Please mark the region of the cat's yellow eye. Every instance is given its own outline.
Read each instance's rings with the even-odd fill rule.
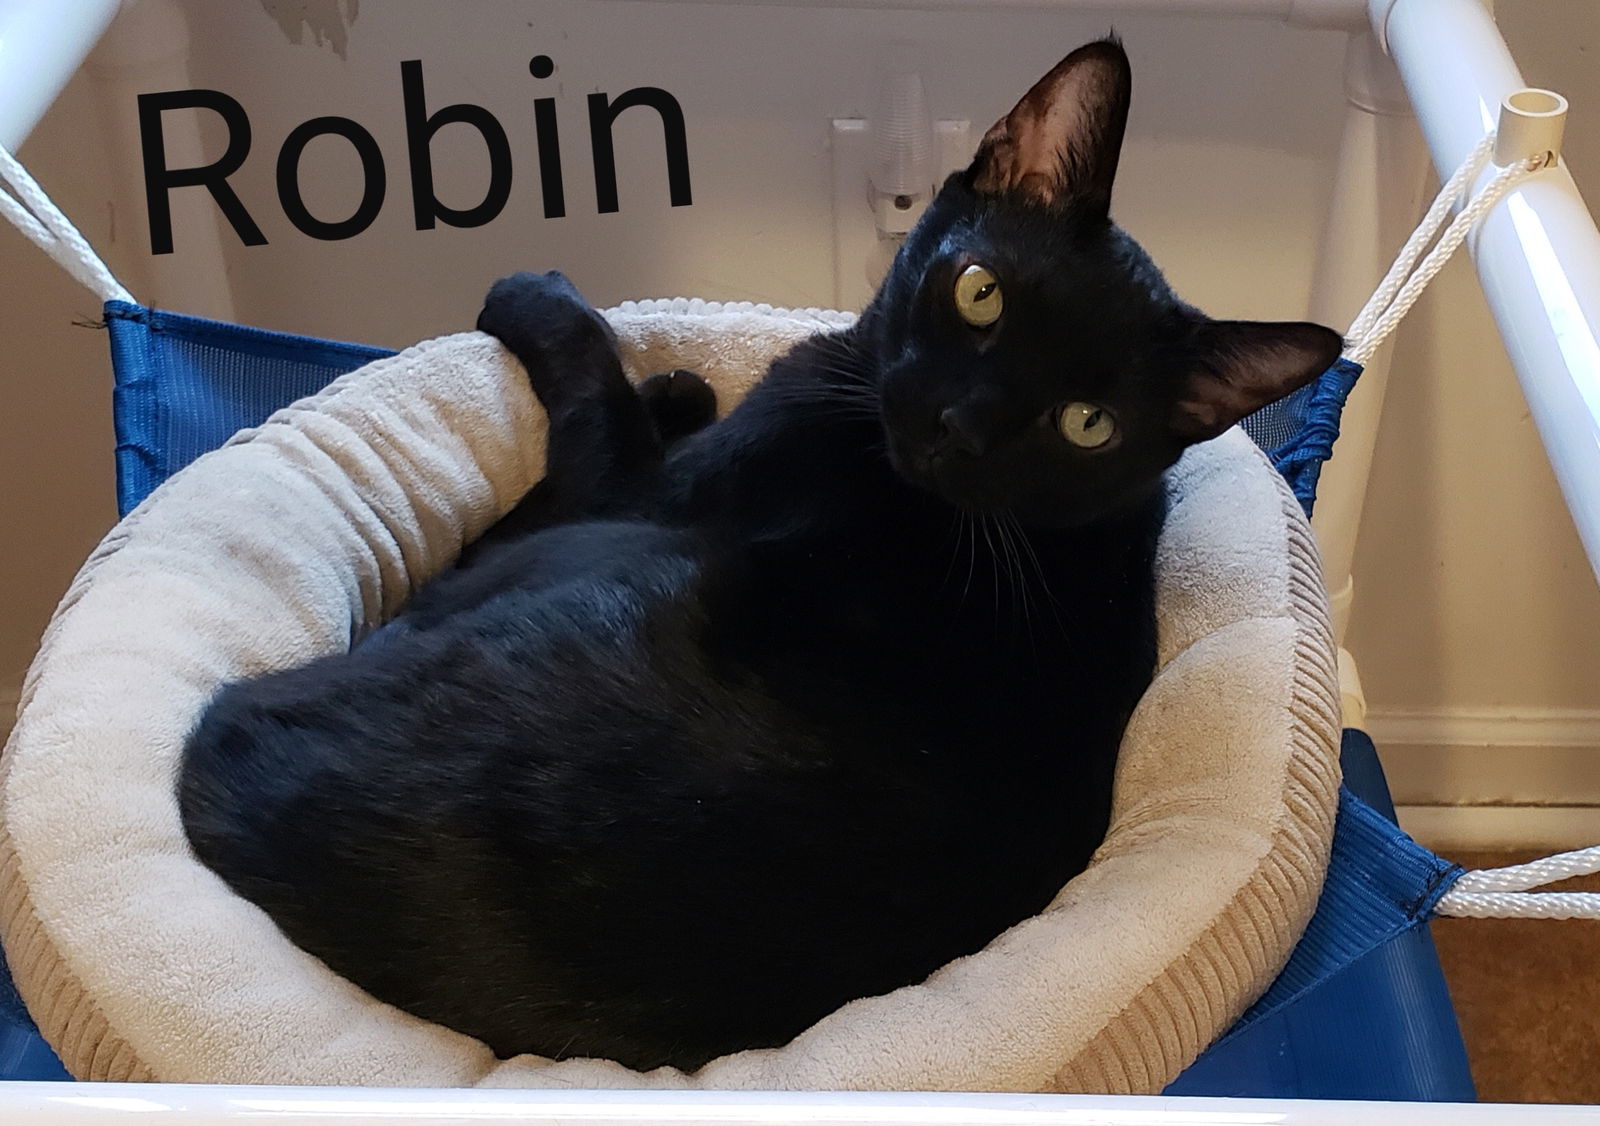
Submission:
[[[967,323],[976,327],[986,327],[996,323],[1003,309],[1003,299],[999,281],[991,271],[982,265],[973,264],[966,267],[957,278],[954,291],[954,299],[958,313]]]
[[[1109,412],[1101,407],[1086,402],[1072,402],[1061,410],[1058,420],[1058,428],[1065,439],[1078,447],[1091,449],[1101,447],[1112,438],[1116,429],[1115,421]]]

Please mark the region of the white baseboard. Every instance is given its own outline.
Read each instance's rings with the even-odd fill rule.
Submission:
[[[1397,805],[1600,807],[1600,709],[1374,709],[1367,716],[1366,729],[1378,747]]]
[[[1501,746],[1534,747],[1600,745],[1600,709],[1546,708],[1370,708],[1367,728],[1377,739],[1379,730],[1387,741],[1414,745]]]
[[[1378,748],[1397,805],[1402,827],[1422,844],[1435,850],[1572,849],[1600,843],[1600,710],[1504,708],[1460,709],[1374,709],[1368,714],[1365,726]]]
[[[1401,828],[1424,846],[1449,857],[1452,852],[1470,850],[1495,851],[1536,850],[1553,853],[1600,845],[1600,806],[1428,806],[1400,805],[1396,808]]]

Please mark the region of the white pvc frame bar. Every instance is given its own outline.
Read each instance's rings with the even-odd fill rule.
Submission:
[[[980,7],[1047,11],[1051,10],[1268,19],[1305,27],[1356,31],[1367,27],[1367,0],[703,0],[703,2],[757,6],[820,7],[898,10],[970,10]]]
[[[25,0],[0,0],[0,145],[14,152],[60,93],[122,7],[122,0]]]
[[[250,1087],[109,1084],[0,1084],[0,1109],[8,1126],[253,1126],[266,1118],[277,1126],[469,1126],[515,1122],[516,1126],[776,1126],[787,1123],[835,1126],[1354,1126],[1403,1121],[1410,1126],[1492,1126],[1528,1122],[1581,1126],[1600,1125],[1600,1108],[1474,1104],[1392,1104],[1365,1102],[916,1093],[540,1091]]]
[[[1469,245],[1483,289],[1592,567],[1600,579],[1600,235],[1567,168],[1557,165],[1514,189],[1486,219]],[[1502,100],[1526,86],[1489,13],[1475,0],[1374,0],[1374,28],[1398,68],[1437,169],[1445,176],[1498,121]]]

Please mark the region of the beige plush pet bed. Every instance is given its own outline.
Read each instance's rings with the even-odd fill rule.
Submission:
[[[183,736],[219,683],[347,647],[512,505],[540,473],[544,422],[519,366],[488,337],[468,334],[434,340],[355,372],[182,471],[114,529],[83,568],[47,632],[0,768],[0,931],[19,989],[46,1037],[76,1077],[101,1080],[441,1086],[820,1088],[1157,1092],[1269,985],[1311,914],[1328,857],[1337,787],[1337,688],[1332,644],[1313,541],[1293,497],[1239,430],[1189,452],[1170,476],[1174,502],[1159,556],[1160,672],[1132,720],[1121,755],[1112,831],[1092,864],[1045,911],[919,985],[847,1005],[783,1048],[724,1056],[691,1076],[666,1069],[642,1075],[598,1061],[497,1060],[483,1044],[380,1004],[290,944],[258,909],[234,895],[187,851],[173,793]],[[610,314],[636,373],[685,365],[707,373],[727,404],[788,343],[847,317],[679,302],[626,305]]]

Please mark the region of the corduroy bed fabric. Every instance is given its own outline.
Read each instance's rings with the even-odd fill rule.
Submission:
[[[602,1061],[497,1060],[484,1045],[378,1003],[299,950],[189,854],[172,789],[181,740],[223,680],[302,663],[369,630],[512,505],[539,474],[545,423],[519,366],[490,338],[470,333],[431,341],[356,371],[179,472],[111,532],[76,578],[46,634],[0,767],[0,933],[19,988],[47,1039],[80,1079],[361,1085],[1158,1092],[1270,984],[1311,914],[1327,863],[1337,792],[1338,695],[1334,651],[1313,541],[1293,495],[1241,431],[1190,451],[1170,475],[1173,505],[1159,548],[1160,672],[1132,720],[1120,761],[1112,830],[1094,863],[1045,910],[919,985],[847,1005],[783,1048],[725,1056],[690,1076],[665,1069],[641,1075]],[[609,313],[634,374],[685,365],[707,374],[728,406],[776,355],[805,334],[849,323],[843,315],[677,301],[624,306]]]

